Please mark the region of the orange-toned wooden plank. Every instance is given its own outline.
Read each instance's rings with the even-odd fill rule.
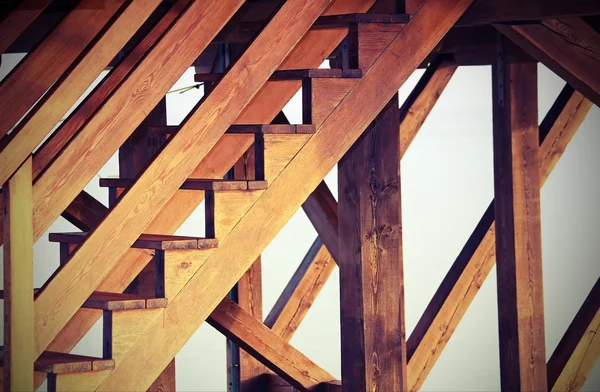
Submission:
[[[495,243],[494,208],[491,204],[454,263],[417,324],[407,343],[409,355],[409,390],[415,391],[420,389],[484,281],[495,264]],[[540,126],[540,176],[542,183],[546,180],[578,128],[593,105],[570,86],[566,86]]]
[[[598,77],[598,69],[600,69],[600,34],[583,20],[575,18],[576,19],[559,19],[545,20],[538,24],[514,25],[495,25],[497,29],[539,61],[545,65],[596,104],[600,106],[600,81]]]
[[[243,0],[232,3],[216,3],[196,2],[186,9],[184,13],[162,37],[106,102],[86,124],[37,181],[34,187],[34,232],[37,237],[42,234],[93,177],[109,158],[124,143],[126,139],[163,97],[184,71],[204,49],[215,35],[237,9]],[[209,14],[212,23],[208,29],[203,21]],[[156,67],[166,58],[171,59],[162,67]],[[191,34],[195,34],[196,39],[192,40],[187,39]]]
[[[0,136],[4,136],[31,107],[71,65],[92,40],[119,10],[125,2],[124,0],[106,0],[100,8],[96,0],[82,0],[63,20],[38,47],[5,78],[0,85],[0,95],[2,99],[0,103]]]
[[[117,263],[137,237],[153,219],[156,210],[160,210],[171,198],[179,187],[218,141],[241,111],[298,42],[329,3],[329,0],[323,0],[307,3],[295,0],[286,2],[252,44],[191,116],[186,121],[181,130],[169,140],[165,147],[99,226],[80,247],[69,261],[54,277],[36,299],[36,318],[37,350],[43,350],[58,333],[89,294],[91,287],[97,287]],[[201,15],[218,27],[220,20],[215,15],[220,9],[227,18],[239,3],[233,0],[229,2],[212,3],[208,10],[200,5]],[[186,37],[192,34],[189,29],[212,30],[203,23],[190,25],[183,24],[183,30],[187,32]],[[84,154],[86,166],[90,164],[89,155],[97,156],[96,149]],[[237,78],[244,75],[246,83],[241,87]],[[273,51],[272,40],[275,36],[280,41]],[[169,32],[175,31],[180,22],[185,21],[183,16]],[[155,363],[163,369],[167,363],[161,364],[164,357]],[[106,139],[115,139],[115,134],[105,135]],[[43,193],[46,197],[44,204],[48,202],[48,193]],[[198,2],[188,8],[189,13]],[[153,51],[145,60],[151,58]],[[186,42],[195,42],[187,38]],[[120,389],[125,386],[119,383]],[[284,37],[279,36],[285,31]],[[93,260],[103,260],[97,263]]]
[[[99,39],[94,43],[69,71],[67,75],[57,82],[38,104],[29,112],[26,118],[11,132],[10,141],[0,152],[0,183],[4,182],[12,173],[15,169],[15,162],[19,162],[34,151],[46,136],[108,65],[161,2],[161,0],[134,0],[103,33]]]
[[[501,56],[498,64],[493,66],[494,116],[494,152],[495,216],[500,353],[501,387],[505,390],[546,390],[545,341],[542,272],[540,189],[539,168],[539,146],[537,68],[537,63],[509,64]],[[502,47],[501,40],[498,47],[501,53]]]
[[[197,329],[253,262],[256,258],[352,144],[436,45],[470,4],[469,0],[429,0],[423,12],[415,16],[330,116],[253,206],[214,252],[209,256],[200,269],[170,303],[160,320],[152,324],[129,352],[121,364],[101,386],[99,390],[110,390],[118,386],[127,388],[129,374],[147,372],[149,378],[158,373]],[[243,252],[239,252],[241,244],[253,244]],[[140,358],[153,358],[152,364],[148,361],[140,362]],[[395,67],[398,72],[390,74],[390,67]],[[149,371],[149,366],[155,367],[155,371]],[[397,63],[400,56],[404,61]],[[363,107],[360,112],[355,107]],[[160,356],[160,364],[155,361]]]
[[[547,364],[548,382],[548,389],[556,392],[563,391],[577,391],[584,385],[589,374],[600,356],[600,318],[600,278],[594,286],[554,351]]]
[[[33,239],[31,215],[32,211],[32,160],[30,156],[22,165],[3,188],[4,208],[4,280],[4,345],[3,386],[5,391],[33,390],[33,365],[36,357],[33,344],[34,329],[33,327],[34,311],[32,294],[33,290]]]
[[[51,2],[53,0],[26,0],[20,2],[15,9],[12,10],[9,15],[0,22],[0,55],[5,52],[8,48],[27,28],[44,10]]]
[[[301,390],[308,390],[324,382],[336,379],[324,370],[320,368],[309,359],[279,337],[253,316],[242,309],[226,297],[213,312],[207,321],[214,327],[258,358],[287,381]]]

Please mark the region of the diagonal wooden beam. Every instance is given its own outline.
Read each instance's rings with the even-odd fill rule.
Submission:
[[[364,130],[448,31],[472,2],[468,0],[429,0],[423,8],[398,35],[317,131],[246,213],[243,218],[222,241],[219,245],[158,318],[138,340],[122,361],[120,366],[111,373],[99,390],[128,389],[133,382],[129,376],[133,372],[154,375],[172,358],[209,315],[267,245],[341,157],[359,137]],[[397,67],[398,73],[389,74],[390,67]],[[241,246],[246,252],[239,252]]]
[[[253,316],[229,299],[225,298],[213,311],[207,321],[211,325],[235,342],[291,384],[303,391],[313,388],[323,382],[335,380],[335,377],[323,370]]]
[[[265,325],[273,330],[276,335],[289,342],[328,279],[333,272],[336,265],[331,255],[318,236],[298,268],[266,318]]]
[[[495,247],[494,240],[495,232],[493,208],[493,202],[483,216],[430,302],[407,342],[409,358],[408,369],[410,390],[420,389],[479,289],[489,274],[495,263]],[[591,108],[593,104],[569,86],[566,86],[540,126],[540,179],[543,184],[558,161],[573,136]]]
[[[0,137],[5,136],[16,123],[31,107],[73,63],[86,47],[127,1],[123,0],[105,0],[102,7],[98,7],[98,0],[82,0],[44,40],[0,83],[0,130]]]
[[[545,65],[597,105],[600,106],[600,79],[597,72],[600,68],[600,34],[580,18],[572,19],[553,19],[543,21],[537,24],[509,25],[494,25],[497,29],[539,61]]]
[[[325,182],[323,180],[302,205],[302,208],[313,225],[319,236],[334,260],[338,260],[338,208],[336,200]]]
[[[0,183],[4,183],[15,170],[19,162],[31,154],[53,128],[120,51],[156,8],[162,0],[135,0],[126,7],[118,17],[94,44],[89,47],[73,67],[69,71],[67,75],[57,82],[38,104],[29,112],[27,116],[9,136],[9,140],[0,151]],[[35,177],[40,170],[36,170]]]
[[[584,385],[588,375],[593,369],[595,364],[600,356],[600,304],[600,279],[598,279],[591,291],[565,333],[549,360],[547,365],[548,381],[548,389],[555,392],[564,391],[578,391]]]
[[[9,15],[0,22],[0,55],[6,51],[9,47],[45,9],[53,0],[24,0],[16,8],[11,11]]]

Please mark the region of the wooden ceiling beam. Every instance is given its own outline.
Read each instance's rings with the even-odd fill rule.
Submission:
[[[268,328],[260,321],[226,297],[213,311],[206,321],[245,350],[250,353],[296,388],[305,391],[309,390],[324,382],[335,380],[333,376],[321,368]]]
[[[142,335],[117,368],[101,386],[99,390],[127,389],[132,381],[129,376],[133,371],[142,376],[137,381],[137,386],[143,388],[145,373],[149,377],[158,373],[162,368],[178,351],[216,307],[227,293],[251,265],[256,258],[352,144],[409,77],[470,4],[470,0],[429,0],[423,11],[416,16],[386,49],[373,66],[356,85],[337,108],[253,205],[215,251],[206,260],[199,271],[192,277],[164,311],[163,315]],[[399,72],[390,74],[389,69],[395,67]],[[140,358],[152,358],[152,362],[140,361]],[[239,252],[240,246],[244,246],[245,252]],[[149,371],[149,366],[154,367],[155,371]],[[356,111],[356,107],[362,107],[362,111]],[[403,58],[399,64],[397,58]],[[268,213],[277,210],[277,214]]]
[[[564,391],[577,391],[584,385],[589,374],[600,356],[600,324],[600,279],[597,281],[551,356],[547,364],[548,382],[548,389],[555,392]]]
[[[91,47],[87,48],[75,65],[71,68],[66,76],[52,86],[39,103],[28,113],[27,118],[20,122],[17,128],[13,130],[9,137],[10,141],[0,150],[0,183],[4,183],[14,171],[20,162],[31,154],[53,128],[101,73],[109,62],[114,58],[157,7],[162,0],[135,0],[129,4]],[[33,176],[38,176],[40,170],[39,163]]]
[[[6,52],[6,51],[10,46],[36,19],[53,0],[26,0],[19,3],[0,23],[0,55]]]
[[[495,245],[494,240],[495,232],[493,202],[489,207],[455,261],[418,322],[407,342],[409,358],[408,369],[409,373],[409,390],[415,391],[420,389],[481,286],[489,274],[495,263]],[[592,106],[591,102],[575,91],[570,86],[566,86],[540,126],[540,179],[543,184],[558,161]]]
[[[539,61],[545,65],[597,105],[600,106],[600,79],[597,74],[600,67],[600,34],[580,18],[573,19],[553,19],[544,21],[538,24],[518,25],[494,25],[497,29]]]
[[[124,0],[107,0],[102,8],[92,6],[98,0],[82,0],[78,6],[66,16],[63,20],[40,45],[15,68],[0,84],[0,95],[2,99],[0,103],[0,137],[5,136],[10,130],[27,112],[36,101],[41,98],[44,94],[74,62],[92,40],[110,21],[113,16],[119,12],[125,2]]]

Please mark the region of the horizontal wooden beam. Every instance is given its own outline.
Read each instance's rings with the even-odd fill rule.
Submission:
[[[548,381],[548,389],[555,392],[564,391],[577,391],[585,384],[587,377],[594,367],[600,355],[600,280],[599,278],[565,333],[549,360],[547,365]]]
[[[593,28],[581,19],[553,19],[544,21],[538,24],[516,25],[495,25],[497,29],[566,81],[594,103],[600,107],[600,79],[597,72],[600,68],[600,33],[596,32]]]
[[[323,370],[258,320],[229,299],[224,299],[211,314],[207,321],[214,327],[245,350],[253,355],[295,387],[305,391],[313,388],[323,382],[335,380],[335,377]]]
[[[420,389],[481,286],[489,274],[495,263],[495,232],[493,206],[493,202],[483,216],[422,315],[407,342],[409,358],[408,368],[409,380],[409,390],[414,391]],[[543,184],[562,155],[566,147],[591,108],[593,104],[569,86],[566,86],[540,126],[540,179]]]

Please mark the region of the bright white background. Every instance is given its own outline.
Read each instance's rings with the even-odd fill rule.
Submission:
[[[402,161],[402,201],[407,335],[411,332],[433,294],[493,197],[491,75],[490,67],[465,67],[459,69]],[[542,190],[542,216],[547,357],[551,354],[571,320],[600,274],[599,254],[600,212],[596,204],[600,197],[600,189],[597,171],[600,167],[600,109],[594,107]],[[430,391],[493,391],[500,390],[495,269],[485,283],[440,358],[422,389]],[[292,340],[292,344],[325,369],[340,379],[339,282],[337,272],[331,277]],[[226,391],[225,339],[205,323],[177,355],[177,389],[183,391]],[[299,210],[263,253],[264,310],[267,314],[315,238],[316,233],[303,212]],[[35,244],[35,286],[40,287],[58,266],[58,244],[49,243],[46,235]],[[565,84],[545,68],[539,66],[539,112],[541,120]],[[201,89],[168,95],[168,123],[177,125],[201,98]],[[75,348],[76,354],[101,355],[101,322]],[[202,206],[182,226],[178,234],[203,235],[204,212]],[[297,94],[284,110],[292,122],[301,123],[301,103]],[[23,56],[4,54],[0,74],[1,80]],[[600,391],[600,368],[597,364],[583,391]],[[107,191],[99,188],[96,177],[85,189],[107,205]],[[399,91],[402,103],[423,73],[418,70]],[[98,174],[102,177],[118,175],[118,160],[116,154]],[[73,231],[73,227],[61,217],[48,232]],[[173,88],[193,85],[193,72],[190,68]],[[337,197],[336,168],[325,179]]]

